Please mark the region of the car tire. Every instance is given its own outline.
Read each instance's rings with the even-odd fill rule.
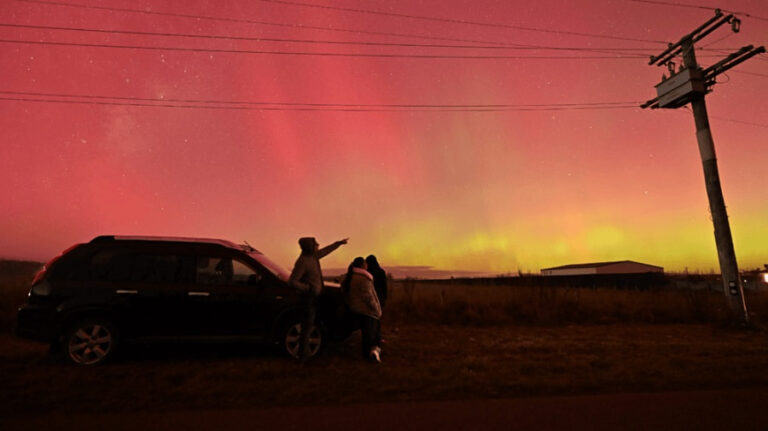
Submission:
[[[293,319],[283,326],[279,340],[278,340],[282,353],[294,358],[299,359],[299,343],[302,324],[301,320]],[[324,349],[327,341],[327,333],[321,325],[317,324],[313,326],[308,339],[310,354],[307,359],[316,358]]]
[[[116,327],[109,320],[98,318],[92,318],[79,321],[69,327],[63,338],[62,349],[63,356],[67,362],[80,366],[93,366],[102,364],[114,357],[118,342],[118,333]]]

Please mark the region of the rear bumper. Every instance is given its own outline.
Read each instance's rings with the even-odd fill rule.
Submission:
[[[58,335],[58,328],[56,324],[56,310],[47,307],[25,304],[18,309],[16,324],[14,330],[16,336],[33,340],[48,342],[53,342]]]

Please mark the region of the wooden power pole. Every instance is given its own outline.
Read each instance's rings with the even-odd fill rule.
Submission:
[[[662,76],[662,82],[656,85],[657,97],[643,104],[642,108],[680,108],[690,103],[693,111],[700,156],[702,161],[706,187],[711,212],[724,292],[727,302],[732,313],[746,323],[749,319],[742,283],[738,268],[725,204],[721,187],[713,140],[710,128],[705,100],[705,96],[716,82],[716,76],[757,54],[765,52],[765,47],[746,46],[709,67],[702,69],[696,62],[694,43],[724,24],[729,23],[735,33],[740,29],[740,21],[731,14],[726,16],[718,9],[712,18],[692,32],[684,36],[676,44],[670,44],[668,48],[659,55],[651,57],[649,64],[661,66],[667,65],[671,77]],[[682,54],[682,63],[679,70],[675,71],[675,63],[671,60]]]

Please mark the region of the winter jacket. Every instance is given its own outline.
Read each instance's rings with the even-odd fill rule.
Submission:
[[[348,287],[345,293],[345,298],[351,310],[356,313],[380,319],[382,314],[380,305],[373,284],[373,276],[365,270],[361,268],[353,268],[353,273],[349,282]]]
[[[343,243],[338,241],[315,252],[314,251],[314,238],[303,238],[299,241],[302,248],[302,253],[297,259],[289,279],[290,285],[304,292],[310,292],[315,296],[320,295],[323,285],[323,279],[319,259],[329,254],[338,248]]]
[[[384,269],[380,267],[372,268],[369,267],[369,271],[373,277],[373,281],[375,290],[377,294],[382,310],[385,306],[388,292],[387,286],[388,282],[387,279],[387,275]]]

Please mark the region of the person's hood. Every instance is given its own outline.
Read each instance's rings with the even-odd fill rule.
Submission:
[[[303,237],[299,239],[299,244],[301,249],[303,253],[315,253],[315,245],[318,243],[314,237]]]

